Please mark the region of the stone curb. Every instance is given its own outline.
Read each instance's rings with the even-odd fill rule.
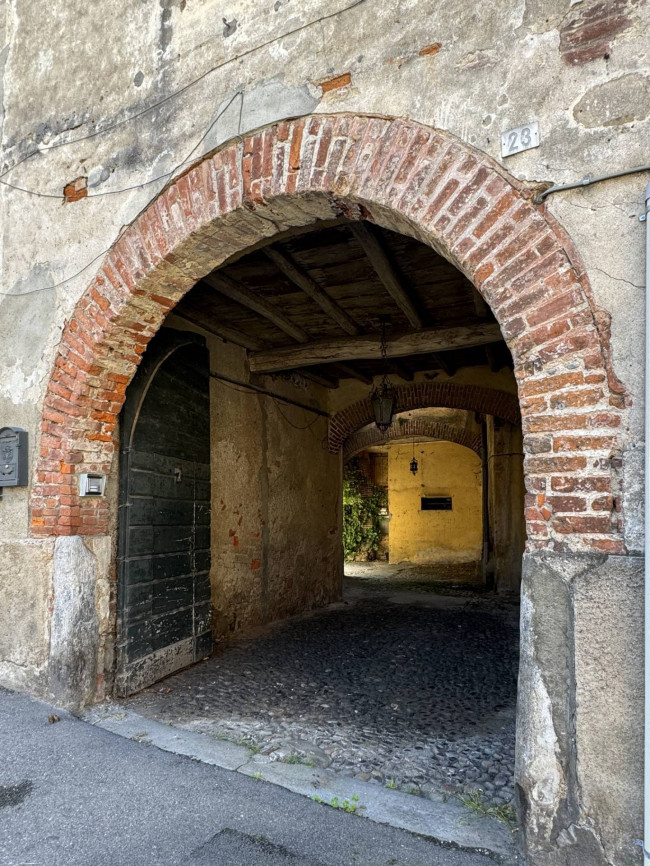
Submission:
[[[516,854],[514,837],[505,825],[493,819],[473,814],[455,800],[425,799],[341,775],[327,769],[275,762],[263,763],[245,747],[143,717],[114,704],[104,704],[92,708],[81,717],[84,721],[122,737],[155,746],[159,749],[181,755],[283,787],[295,793],[311,798],[318,797],[328,806],[337,797],[339,805],[345,800],[357,804],[356,815],[430,838],[441,844],[479,853],[495,854],[500,858],[514,858]]]

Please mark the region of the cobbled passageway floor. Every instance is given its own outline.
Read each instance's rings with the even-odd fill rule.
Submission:
[[[256,637],[218,648],[213,657],[124,701],[130,709],[148,717],[249,745],[260,762],[277,760],[323,766],[360,779],[426,796],[434,791],[465,792],[481,791],[485,800],[504,805],[513,800],[516,683],[518,659],[518,610],[515,602],[480,593],[451,574],[424,568],[366,564],[347,568],[345,601],[321,611],[277,624]]]

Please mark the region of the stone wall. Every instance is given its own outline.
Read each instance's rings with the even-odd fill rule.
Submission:
[[[643,792],[643,646],[641,641],[643,612],[643,559],[631,557],[582,556],[538,553],[525,555],[522,594],[521,637],[522,642],[517,713],[516,779],[525,839],[531,862],[538,866],[630,866],[643,860],[635,840],[641,837]]]

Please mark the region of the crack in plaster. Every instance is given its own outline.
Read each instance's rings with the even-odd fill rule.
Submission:
[[[592,269],[598,271],[606,276],[612,280],[617,282],[621,282],[625,283],[630,286],[637,289],[643,289],[646,287],[644,285],[640,285],[633,282],[622,277],[617,277],[609,273],[603,269],[594,265]]]

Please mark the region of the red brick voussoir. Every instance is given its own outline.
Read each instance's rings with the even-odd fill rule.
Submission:
[[[426,437],[432,440],[452,442],[470,449],[480,456],[481,452],[481,437],[453,424],[447,424],[422,418],[414,418],[392,424],[384,434],[374,424],[364,429],[356,431],[346,439],[343,449],[343,457],[346,461],[363,450],[373,445],[382,444],[386,442],[415,437]]]
[[[461,385],[450,382],[419,382],[396,387],[396,413],[417,409],[441,407],[467,410],[496,416],[513,424],[519,423],[520,415],[517,397],[509,393],[476,385]],[[328,440],[329,450],[335,454],[343,447],[347,448],[348,438],[356,431],[372,423],[374,417],[369,397],[350,405],[333,416],[330,421]]]
[[[168,186],[127,228],[107,256],[64,329],[45,396],[39,449],[31,500],[31,529],[36,535],[107,534],[109,516],[105,500],[78,497],[76,476],[83,471],[108,471],[113,458],[115,429],[128,385],[149,342],[169,312],[197,280],[232,256],[278,231],[336,215],[368,220],[430,243],[468,276],[493,310],[514,358],[527,456],[524,464],[529,498],[526,512],[529,547],[585,548],[608,552],[623,551],[616,507],[604,511],[602,489],[614,491],[623,397],[611,390],[615,381],[607,363],[606,328],[599,328],[587,281],[570,242],[541,206],[533,205],[529,191],[485,155],[446,133],[403,120],[343,114],[310,116],[272,124],[208,155]],[[598,481],[566,515],[562,496],[545,498],[547,490],[583,477]]]

